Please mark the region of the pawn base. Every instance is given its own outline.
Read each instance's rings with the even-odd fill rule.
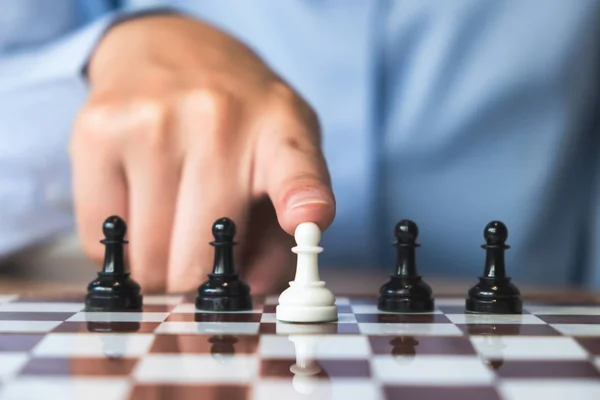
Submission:
[[[251,296],[221,296],[217,297],[203,296],[197,296],[195,303],[196,309],[201,311],[222,312],[247,311],[253,308]]]
[[[143,306],[143,297],[140,293],[141,289],[139,284],[130,278],[130,274],[107,274],[100,272],[95,280],[88,285],[88,289],[85,301],[85,310],[92,312],[108,312],[131,311],[141,311]]]
[[[276,319],[282,322],[301,323],[318,323],[335,322],[338,318],[337,308],[335,305],[331,306],[308,306],[286,305],[279,304],[276,309]]]
[[[419,277],[403,277],[392,275],[389,281],[381,287],[378,308],[380,311],[397,313],[421,313],[434,311],[435,303],[430,286]]]
[[[240,279],[237,274],[225,275],[219,275],[209,274],[209,279],[198,288],[198,293],[195,302],[196,309],[201,311],[218,312],[224,312],[247,311],[253,309],[253,303],[249,285]]]
[[[465,302],[465,310],[469,313],[494,314],[522,314],[522,300],[518,288],[511,282],[510,278],[496,279],[480,278],[480,282],[468,291],[468,297]]]

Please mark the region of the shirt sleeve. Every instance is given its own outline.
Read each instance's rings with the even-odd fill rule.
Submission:
[[[87,87],[83,70],[95,46],[109,28],[120,21],[149,13],[174,11],[159,6],[115,9],[105,13],[78,29],[42,45],[0,53],[0,220],[4,221],[0,234],[0,258],[24,247],[72,229],[74,221],[71,200],[70,164],[67,150],[73,119],[87,97]]]

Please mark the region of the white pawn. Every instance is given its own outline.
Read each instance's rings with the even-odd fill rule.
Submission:
[[[337,321],[338,317],[335,298],[331,291],[325,287],[325,282],[320,280],[319,272],[318,255],[324,249],[318,246],[321,238],[321,232],[316,224],[309,222],[300,224],[295,230],[295,238],[297,246],[291,249],[297,255],[297,262],[295,280],[289,283],[290,287],[281,293],[276,311],[277,320],[285,322],[309,323]]]

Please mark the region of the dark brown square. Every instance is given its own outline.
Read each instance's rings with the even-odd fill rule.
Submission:
[[[65,358],[35,358],[29,361],[22,370],[20,375],[44,375],[67,376],[126,376],[130,374],[137,362],[137,358],[124,358],[114,359],[94,357],[85,358],[81,357]]]
[[[596,356],[600,356],[600,337],[580,337],[574,339],[587,351],[591,354],[595,355]]]
[[[333,335],[338,334],[360,334],[359,326],[355,323],[329,323],[331,324],[322,325],[318,328],[322,328],[319,333],[322,334],[329,334]],[[277,323],[261,323],[259,326],[259,334],[276,334],[287,335],[290,333],[288,331],[282,332],[277,332]]]
[[[74,312],[0,312],[0,320],[9,321],[65,321],[77,313]]]
[[[386,314],[388,313],[380,314],[376,313],[374,314],[354,314],[359,323],[416,323],[414,324],[423,323],[452,323],[444,314]]]
[[[437,337],[421,336],[417,337],[407,336],[370,336],[368,339],[374,354],[383,355],[475,355],[477,354],[469,339],[465,337]]]
[[[172,322],[255,322],[253,323],[260,322],[262,314],[258,313],[171,313],[165,321]]]
[[[34,334],[0,334],[0,352],[17,352],[15,351],[23,352],[30,351],[43,339],[44,335]]]
[[[537,317],[547,323],[552,324],[600,324],[600,315],[537,315]]]
[[[327,359],[318,359],[304,368],[311,368],[320,369],[319,373],[315,373],[312,377],[325,379],[330,378],[367,378],[371,376],[370,366],[368,360],[354,359],[343,360]],[[295,359],[262,359],[260,366],[260,376],[263,378],[293,378],[295,374],[291,371],[291,367],[297,364]]]
[[[183,384],[136,384],[133,389],[128,399],[131,400],[165,400],[169,399],[186,400],[246,400],[250,398],[248,385],[195,385]]]
[[[529,324],[460,324],[456,324],[457,327],[467,334],[472,335],[492,335],[515,336],[561,336],[560,332],[547,325]]]
[[[161,334],[156,335],[149,353],[172,353],[195,354],[220,354],[224,355],[247,354],[251,354],[255,353],[258,346],[259,339],[259,335],[180,335]]]
[[[98,322],[68,321],[62,323],[51,331],[55,333],[82,333],[86,332],[95,333],[152,333],[161,324],[157,322]]]
[[[441,311],[445,314],[472,314],[467,312],[464,305],[440,305],[435,307]],[[530,314],[530,312],[524,309],[522,311],[522,315],[526,315]],[[473,314],[471,315],[475,315],[477,314]]]
[[[440,386],[430,387],[420,386],[422,387],[408,386],[397,386],[385,385],[383,388],[384,395],[386,400],[398,400],[396,399],[409,400],[440,399],[447,400],[501,400],[500,396],[493,387],[459,387],[455,386],[447,387]]]
[[[536,361],[492,360],[495,364],[496,374],[504,378],[520,378],[541,379],[546,378],[550,379],[555,378],[579,378],[600,379],[600,372],[590,362],[584,361],[566,361],[550,360]]]

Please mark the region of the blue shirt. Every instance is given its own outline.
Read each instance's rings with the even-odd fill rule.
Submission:
[[[338,203],[336,222],[323,235],[322,265],[390,270],[394,268],[393,227],[400,218],[413,219],[420,227],[418,258],[420,272],[427,277],[443,275],[476,278],[483,271],[483,229],[490,220],[500,219],[509,227],[508,273],[521,283],[600,285],[600,137],[597,126],[599,85],[600,2],[551,0],[522,2],[459,0],[444,2],[425,0],[381,1],[350,0],[206,1],[11,0],[0,8],[0,209],[0,255],[73,228],[69,158],[66,150],[73,118],[85,100],[88,90],[79,72],[105,29],[117,18],[164,5],[217,25],[251,46],[316,108],[322,123],[325,151]]]

